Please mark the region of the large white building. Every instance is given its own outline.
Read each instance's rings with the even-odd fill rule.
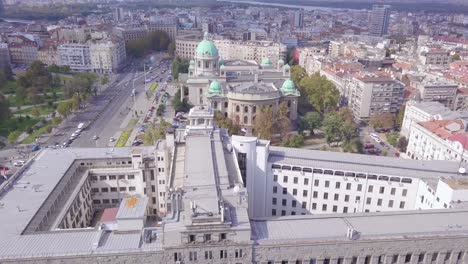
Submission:
[[[451,110],[438,102],[432,101],[419,101],[411,100],[406,103],[405,111],[400,134],[408,138],[411,132],[412,126],[417,123],[422,122],[434,120],[453,119],[464,116],[468,116],[468,113],[456,112]]]
[[[406,152],[407,156],[413,159],[434,160],[450,160],[467,162],[468,158],[468,152],[465,151],[468,149],[468,132],[467,119],[460,118],[458,119],[434,120],[416,123],[411,126],[411,131]]]
[[[229,137],[226,131],[213,128],[213,109],[205,106],[195,106],[189,113],[189,124],[185,130],[168,131],[165,141],[159,141],[156,146],[147,147],[100,149],[44,149],[0,186],[0,262],[5,263],[87,263],[91,262],[136,263],[335,263],[345,264],[396,263],[466,263],[468,259],[468,208],[468,177],[460,168],[464,163],[444,161],[422,161],[274,147],[267,141],[246,137]]]
[[[92,69],[91,64],[91,58],[90,49],[88,44],[79,44],[71,43],[69,44],[62,44],[58,46],[59,61],[60,65],[69,66],[71,70],[78,71],[89,71]]]
[[[92,71],[98,73],[112,73],[118,71],[125,61],[126,59],[126,53],[124,40],[119,39],[113,39],[115,40],[94,41],[90,41],[84,44],[69,43],[65,44],[61,44],[58,48],[59,64],[68,66],[75,71]]]
[[[90,51],[91,65],[92,71],[99,73],[110,73],[117,72],[121,67],[126,60],[126,53],[125,44],[123,40],[107,40],[90,44]]]

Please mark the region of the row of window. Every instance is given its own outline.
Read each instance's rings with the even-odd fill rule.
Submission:
[[[288,193],[288,188],[286,187],[282,187],[282,194],[287,195]],[[298,193],[298,189],[294,188],[292,190],[292,195],[297,197]],[[325,200],[329,199],[329,193],[324,191],[323,195],[323,199],[325,199]],[[402,191],[401,196],[406,197],[407,195],[407,189],[402,189]],[[303,190],[302,192],[302,196],[304,197],[308,197],[308,190]],[[278,193],[278,187],[274,185],[272,190],[274,194]],[[390,192],[391,196],[396,194],[396,188],[391,188]],[[319,192],[317,191],[313,191],[313,198],[318,198],[319,194]],[[373,186],[369,184],[368,188],[368,192],[371,193],[373,192]],[[382,194],[385,192],[385,187],[380,187],[379,189],[379,193]],[[357,189],[357,191],[362,191],[362,184],[358,184]],[[337,194],[334,194],[334,199],[337,200],[339,199],[339,194],[335,193]],[[345,195],[345,202],[346,200],[346,196],[350,197],[348,196],[350,195]]]
[[[203,255],[205,260],[210,260],[216,258],[216,256],[212,253],[215,251],[211,250],[205,250]],[[190,261],[194,261],[198,260],[199,256],[197,251],[190,251],[188,256],[189,260]],[[242,258],[244,257],[243,250],[241,249],[235,249],[233,253],[235,259],[236,258]],[[219,259],[227,259],[228,257],[228,250],[224,249],[220,250],[219,251]],[[183,257],[181,253],[179,252],[175,252],[174,255],[174,260],[175,262],[179,261],[183,261]]]
[[[374,192],[374,187],[373,185],[369,185],[367,190],[370,194]],[[379,187],[379,192],[380,194],[384,194],[386,189],[383,185]],[[324,183],[324,187],[326,188],[330,188],[330,181],[325,179]],[[314,181],[314,186],[319,188],[320,184],[320,180],[316,179]],[[309,178],[304,178],[303,181],[303,185],[308,186],[309,182]],[[335,182],[335,189],[340,189],[341,187],[341,182]],[[395,196],[396,192],[396,188],[390,188],[390,194]],[[295,184],[299,184],[299,178],[297,177],[293,177],[293,183]],[[345,185],[346,190],[351,190],[352,184],[350,183],[346,183],[346,187]],[[288,176],[283,176],[283,178],[282,182],[284,183],[288,183]],[[362,191],[362,184],[357,184],[357,191]],[[278,182],[278,175],[273,175],[273,180],[274,182]],[[406,196],[407,194],[407,189],[402,189],[402,196]]]
[[[461,263],[463,258],[463,252],[447,252],[442,258],[438,252],[430,254],[424,253],[416,254],[410,253],[403,255],[393,255],[389,256],[391,261],[386,262],[387,255],[382,255],[375,257],[373,263],[381,264],[386,263],[394,264],[399,263],[435,263],[438,261],[445,263],[449,262],[451,257],[455,259],[454,263]],[[317,264],[319,261],[315,258],[308,260],[297,260],[293,261],[283,260],[282,259],[281,264],[287,264],[291,263],[302,264],[306,263],[313,264]],[[359,257],[359,259],[364,259],[363,264],[371,264],[372,256],[368,255],[364,257]],[[331,264],[332,262],[331,258],[325,258],[321,260],[323,264]],[[358,257],[354,256],[350,260],[350,264],[358,264]],[[336,259],[336,264],[344,264],[344,257],[340,257]],[[266,262],[269,264],[273,264],[278,262],[271,260]]]
[[[272,164],[272,169],[295,171],[307,173],[321,174],[339,176],[351,177],[367,179],[387,181],[395,182],[408,183],[412,183],[412,178],[403,178],[392,176],[378,175],[374,174],[360,173],[351,172],[337,171],[326,169],[313,168],[306,167],[292,166],[286,165]]]
[[[312,206],[311,211],[318,211],[327,212],[331,209],[330,208],[327,204],[322,204],[319,210],[319,207],[317,203],[312,203]],[[331,212],[336,213],[338,213],[339,209],[338,211],[339,206],[337,205],[332,205],[331,210]],[[342,209],[341,213],[348,213],[349,211],[349,207],[345,205]],[[393,199],[388,201],[388,205],[389,209],[394,207],[394,203]],[[399,205],[400,210],[405,208],[405,202],[401,201]],[[282,217],[287,215],[287,210],[282,208],[281,213]],[[291,205],[293,208],[297,208],[297,202],[293,200],[292,202],[291,200]],[[272,216],[276,216],[277,214],[277,208],[273,208],[272,211]],[[307,203],[302,201],[301,208],[306,209],[307,205]],[[287,206],[287,201],[284,199],[282,199],[282,206]],[[382,206],[382,201],[380,198],[377,202],[377,206]],[[293,211],[296,209],[292,209],[290,213],[290,215],[296,215],[296,211]],[[368,205],[372,204],[368,197],[368,199],[366,202],[367,206]],[[370,209],[365,209],[364,212],[370,212]],[[354,212],[358,211],[356,210],[358,209],[354,208]],[[305,215],[304,211],[300,214]],[[276,205],[277,201],[275,200],[274,204]]]
[[[100,175],[99,177],[95,175],[90,176],[91,181],[92,180],[97,181],[98,179],[102,181],[111,180],[118,180],[116,179],[123,180],[134,180],[135,178],[135,176],[133,175]]]
[[[104,187],[102,188],[93,188],[90,190],[94,193],[98,193],[99,191],[104,192],[116,192],[118,191],[123,192],[127,191],[127,187],[113,187],[107,188],[109,187]],[[136,187],[134,186],[129,186],[128,189],[128,191],[136,191]]]
[[[93,204],[97,205],[104,204],[119,204],[120,202],[120,200],[118,199],[93,199]]]

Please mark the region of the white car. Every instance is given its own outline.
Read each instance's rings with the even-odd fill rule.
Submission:
[[[24,165],[25,163],[25,161],[19,160],[17,161],[15,161],[13,165],[16,167],[20,167]]]
[[[97,140],[99,137],[96,135],[94,135],[93,138],[93,140]]]
[[[115,140],[116,139],[112,137],[108,140],[111,142],[114,142]]]

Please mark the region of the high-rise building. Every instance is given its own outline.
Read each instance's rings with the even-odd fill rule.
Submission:
[[[382,36],[388,34],[389,21],[390,15],[390,6],[386,5],[374,5],[369,18],[369,34],[373,36]]]
[[[119,21],[123,20],[124,16],[124,12],[123,8],[115,8],[114,11],[114,21],[118,22]]]
[[[294,16],[294,28],[302,28],[304,23],[304,15],[302,10],[297,10],[299,11],[295,11]]]

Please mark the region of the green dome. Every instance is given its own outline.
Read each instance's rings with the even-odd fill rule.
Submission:
[[[205,39],[199,43],[196,49],[196,54],[204,56],[204,55],[213,56],[218,56],[218,50],[213,42]]]
[[[226,68],[225,65],[222,64],[220,67],[221,71],[222,70]]]
[[[220,59],[219,61],[219,65],[223,65],[224,67],[224,63],[225,63],[223,59]]]
[[[271,60],[267,57],[263,58],[262,61],[261,66],[270,66],[272,65]]]
[[[222,88],[220,83],[216,80],[215,80],[211,82],[209,89],[209,93],[212,94],[221,94],[222,92]]]
[[[283,84],[281,88],[282,91],[288,93],[292,93],[296,91],[295,85],[294,83],[291,79],[287,79],[289,80],[286,80]]]

